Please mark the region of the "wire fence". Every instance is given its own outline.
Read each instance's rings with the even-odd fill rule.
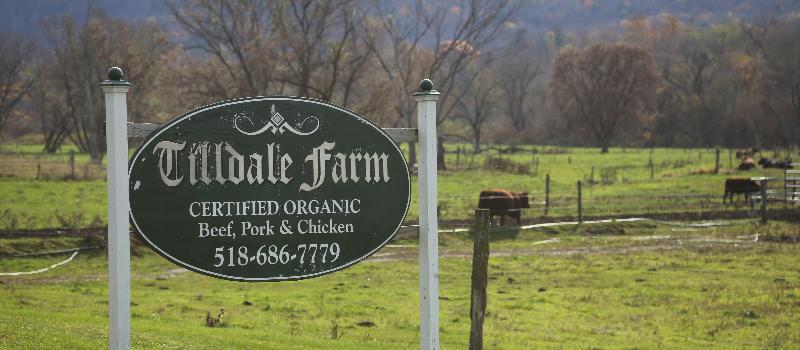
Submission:
[[[7,178],[33,179],[40,180],[97,180],[106,178],[106,168],[104,164],[100,163],[94,163],[74,154],[41,155],[9,154],[0,154],[0,178]]]
[[[672,189],[642,186],[651,181],[653,169],[665,169],[686,163],[715,160],[718,168],[720,162],[724,163],[726,157],[718,157],[713,150],[683,151],[670,151],[670,157],[683,157],[687,159],[653,159],[651,150],[639,149],[629,150],[627,154],[640,154],[650,158],[645,167],[638,159],[639,169],[632,169],[633,165],[619,164],[587,168],[582,181],[583,186],[580,195],[575,182],[562,178],[554,179],[543,169],[553,167],[552,162],[558,158],[560,163],[580,162],[581,154],[571,154],[567,148],[547,147],[527,150],[531,155],[523,154],[508,158],[517,162],[526,161],[538,170],[542,163],[542,174],[514,174],[519,176],[504,179],[500,187],[510,188],[527,193],[529,208],[519,208],[523,221],[540,221],[561,218],[573,218],[630,215],[652,215],[676,213],[697,214],[712,212],[736,213],[755,216],[760,214],[759,193],[748,196],[736,195],[732,203],[726,203],[723,199],[722,179],[713,183],[700,181],[702,188],[694,184]],[[72,153],[60,153],[53,155],[7,152],[0,152],[0,177],[45,180],[102,180],[107,176],[104,164],[91,162],[86,154]],[[440,220],[444,222],[470,220],[478,204],[480,191],[471,177],[440,175],[440,180],[445,186],[440,187],[438,207]],[[768,182],[766,193],[768,207],[800,208],[799,174],[788,173],[784,178]],[[504,154],[470,154],[461,146],[457,154],[448,153],[450,168],[461,169],[473,167],[487,170],[486,159]],[[83,225],[92,218],[78,218],[74,227]],[[501,174],[514,173],[516,167],[498,170]],[[415,221],[414,203],[408,221]],[[0,222],[6,219],[8,213],[0,212]],[[496,165],[502,168],[509,165],[499,161]],[[629,184],[637,185],[636,190],[628,189]],[[15,227],[28,227],[23,222]],[[777,201],[779,197],[793,200]],[[621,175],[621,171],[627,172],[628,177]],[[64,220],[57,218],[55,225]],[[463,189],[475,189],[469,193]],[[789,185],[780,185],[779,180]],[[479,176],[490,176],[483,172]],[[36,216],[29,220],[39,220]],[[98,224],[96,219],[91,224]]]
[[[519,212],[523,220],[543,221],[548,218],[617,216],[622,215],[658,215],[679,213],[686,214],[687,218],[694,218],[706,213],[725,213],[756,217],[760,215],[761,202],[758,196],[738,196],[731,202],[724,201],[723,194],[711,194],[677,193],[673,194],[629,195],[610,194],[606,195],[577,195],[577,189],[575,194],[551,193],[546,201],[543,193],[529,194],[529,207],[512,209],[507,213]],[[439,213],[441,218],[468,220],[479,205],[480,198],[479,194],[451,195],[439,197]],[[767,201],[768,208],[795,208],[800,210],[800,205],[790,202]],[[509,198],[502,196],[487,196],[486,199]]]

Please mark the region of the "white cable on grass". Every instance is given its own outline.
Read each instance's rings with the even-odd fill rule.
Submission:
[[[553,238],[551,239],[550,239],[539,241],[534,242],[530,245],[538,245],[552,243],[556,243],[560,242],[560,239],[558,238]]]
[[[76,251],[67,259],[52,265],[48,267],[33,271],[20,272],[16,272],[0,273],[0,276],[8,276],[29,275],[36,274],[44,272],[68,263],[74,259],[74,257],[80,252]]]
[[[534,228],[547,227],[567,225],[590,224],[604,223],[621,222],[629,222],[651,220],[644,218],[629,218],[625,219],[616,219],[594,220],[590,220],[584,221],[580,223],[577,221],[546,223],[529,225],[525,226],[521,226],[520,229],[529,229]]]
[[[513,229],[522,230],[547,227],[570,225],[587,224],[612,223],[617,222],[631,222],[648,221],[665,225],[685,227],[705,227],[724,226],[729,224],[725,222],[684,223],[666,221],[647,218],[621,218],[617,219],[587,220],[582,222],[574,221],[544,223],[515,227],[508,227],[508,229]],[[438,232],[442,233],[467,232],[471,229],[472,225],[463,225],[464,228],[456,228],[440,229]],[[403,225],[402,228],[415,228],[419,225]]]
[[[653,219],[649,219],[649,220],[659,224],[675,226],[688,227],[704,227],[725,226],[730,224],[726,222],[716,222],[694,223],[685,223],[665,221]]]

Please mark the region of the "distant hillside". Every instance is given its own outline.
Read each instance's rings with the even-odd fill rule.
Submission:
[[[800,11],[800,0],[520,0],[525,3],[518,17],[517,25],[533,33],[555,29],[582,32],[600,29],[613,29],[618,27],[620,21],[627,18],[646,16],[654,16],[666,12],[678,15],[683,22],[703,26],[734,18],[750,21],[762,19],[772,16],[781,16]],[[108,0],[0,0],[0,11],[3,15],[0,24],[0,30],[23,32],[40,36],[39,23],[49,17],[69,13],[80,20],[85,19],[88,4],[105,11],[113,17],[123,17],[135,21],[144,20],[151,17],[162,23],[171,23],[170,14],[162,0],[142,0],[130,1]],[[415,0],[399,0],[398,4]]]
[[[69,13],[81,21],[86,18],[87,10],[90,3],[95,8],[102,9],[113,17],[126,18],[136,21],[153,17],[162,22],[171,20],[167,9],[162,0],[139,0],[131,1],[109,0],[4,0],[0,2],[0,11],[3,15],[0,21],[0,30],[21,32],[38,35],[40,31],[39,26],[40,22],[52,16],[59,16],[65,13]]]
[[[665,12],[676,15],[684,22],[700,26],[707,25],[733,18],[737,18],[747,21],[759,20],[772,16],[781,16],[800,10],[800,0],[525,0],[526,4],[520,14],[519,21],[521,26],[533,32],[556,28],[568,31],[582,31],[617,27],[620,21],[627,18],[654,16]]]

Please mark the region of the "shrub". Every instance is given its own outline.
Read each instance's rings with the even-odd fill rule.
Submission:
[[[484,165],[485,169],[515,174],[524,175],[530,174],[529,164],[522,164],[516,163],[508,159],[500,157],[490,157],[492,156],[486,158]]]
[[[217,327],[222,325],[221,322],[222,318],[224,314],[224,309],[220,309],[220,311],[217,315],[216,317],[212,317],[211,313],[207,311],[206,320],[206,326],[209,327]]]
[[[604,168],[600,168],[600,172],[601,182],[604,185],[611,185],[615,183],[617,178],[617,171],[616,167],[607,167],[609,168],[602,167]]]

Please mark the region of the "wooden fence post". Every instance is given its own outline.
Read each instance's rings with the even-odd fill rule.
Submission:
[[[37,163],[37,168],[36,179],[38,180],[40,179],[41,169],[41,164],[39,163]]]
[[[578,180],[577,184],[578,196],[578,221],[580,224],[583,220],[582,203],[582,182]]]
[[[550,175],[546,173],[546,178],[545,199],[545,203],[544,216],[547,216],[550,204]]]
[[[761,204],[760,209],[761,219],[761,223],[768,223],[767,206],[767,178],[763,176],[760,180],[761,190]]]
[[[461,153],[461,147],[458,147],[456,151],[457,158],[456,161],[456,168],[460,167],[459,166]]]
[[[732,151],[729,147],[728,151],[729,155],[729,168],[732,169],[733,169],[733,162],[732,164],[733,155]]]
[[[75,164],[75,155],[73,150],[72,152],[71,150],[69,159],[70,173],[70,178],[73,179],[75,178],[74,170]]]
[[[591,170],[590,181],[590,186],[594,186],[593,185],[595,182],[594,178],[595,170],[595,166],[592,166]]]
[[[475,231],[471,283],[471,297],[470,314],[471,324],[469,349],[474,350],[479,350],[483,349],[483,327],[487,298],[488,267],[489,249],[489,209],[475,209]]]
[[[654,165],[652,159],[652,157],[650,157],[649,160],[648,165],[650,173],[650,179],[651,181],[654,180]]]
[[[720,165],[720,151],[717,147],[716,152],[715,170],[715,174],[717,174],[719,173]]]

